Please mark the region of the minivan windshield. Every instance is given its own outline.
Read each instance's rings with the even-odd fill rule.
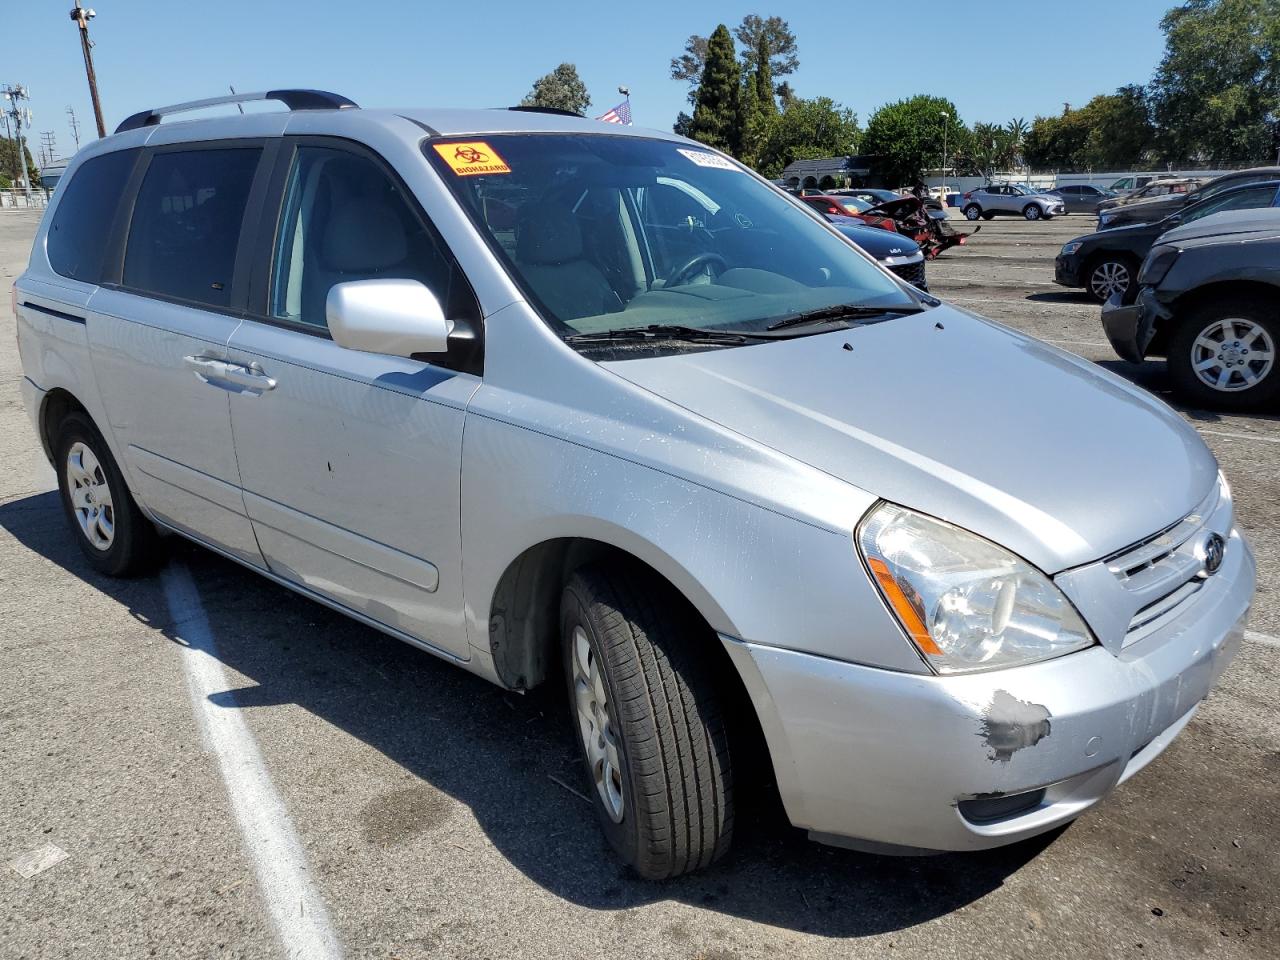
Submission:
[[[627,333],[731,347],[773,336],[810,334],[882,314],[886,318],[921,309],[928,302],[910,292],[806,209],[720,155],[691,144],[623,135],[535,133],[430,141],[424,150],[532,302],[560,335],[579,345]]]

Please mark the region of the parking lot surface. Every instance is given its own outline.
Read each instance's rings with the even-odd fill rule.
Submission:
[[[91,572],[63,523],[52,474],[22,408],[8,285],[25,263],[36,217],[3,210],[0,220],[0,679],[0,862],[0,888],[0,957],[653,957],[716,960],[775,957],[1025,957],[1268,958],[1280,957],[1280,681],[1280,419],[1180,409],[1218,456],[1235,492],[1238,520],[1257,551],[1260,583],[1249,632],[1238,658],[1187,730],[1163,756],[1072,827],[1030,843],[983,854],[895,859],[821,848],[790,828],[773,798],[749,797],[729,859],[706,873],[663,884],[638,881],[615,862],[578,791],[583,785],[571,733],[555,695],[512,695],[316,605],[195,547],[170,539],[168,565],[154,578],[115,582]],[[1052,258],[1063,241],[1091,229],[1091,219],[1074,216],[1038,223],[1000,219],[928,268],[934,293],[1072,351],[1169,398],[1162,363],[1139,368],[1114,359],[1091,301],[1052,284]]]

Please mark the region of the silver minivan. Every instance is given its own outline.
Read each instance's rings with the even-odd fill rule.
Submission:
[[[110,575],[136,574],[158,561],[157,530],[181,534],[288,588],[515,691],[563,684],[595,812],[618,855],[645,877],[668,877],[711,864],[729,848],[741,772],[763,756],[792,823],[824,842],[890,852],[978,850],[1017,841],[1071,821],[1155,758],[1187,724],[1238,647],[1254,587],[1255,561],[1234,523],[1230,489],[1200,437],[1158,399],[1087,362],[906,285],[801,204],[725,155],[675,136],[531,110],[363,110],[332,93],[278,90],[287,110],[162,123],[191,104],[142,112],[77,154],[44,219],[14,293],[25,402],[58,477],[68,522],[91,566]]]

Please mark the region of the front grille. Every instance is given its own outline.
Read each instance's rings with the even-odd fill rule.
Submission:
[[[922,290],[928,291],[925,274],[925,260],[921,260],[911,263],[890,266],[889,269],[904,280]]]
[[[1204,568],[1199,548],[1208,519],[1217,505],[1217,488],[1198,509],[1171,527],[1107,559],[1106,567],[1125,589],[1150,598],[1130,619],[1123,642],[1126,647],[1163,628],[1185,611],[1204,584],[1201,574]]]

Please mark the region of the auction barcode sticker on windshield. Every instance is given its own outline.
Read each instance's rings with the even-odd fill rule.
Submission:
[[[454,172],[460,176],[467,176],[501,174],[509,174],[511,169],[492,147],[482,141],[457,143],[433,144],[434,148]]]
[[[678,152],[699,166],[737,171],[739,168],[726,158],[710,152],[678,148]]]

